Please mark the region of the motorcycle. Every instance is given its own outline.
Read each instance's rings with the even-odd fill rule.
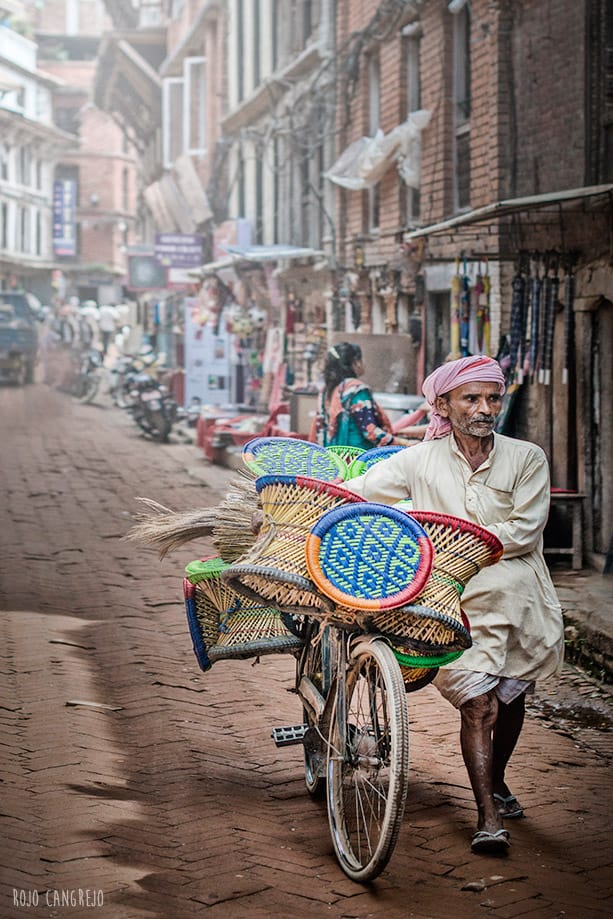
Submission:
[[[90,347],[82,351],[79,356],[79,363],[72,387],[72,394],[75,399],[82,404],[91,403],[98,393],[103,375],[103,353],[96,348]]]
[[[167,386],[145,373],[131,373],[126,380],[127,395],[129,400],[126,408],[142,431],[153,440],[164,443],[168,441],[173,426],[179,415],[179,407],[174,399]]]
[[[131,402],[130,393],[131,382],[135,374],[145,373],[154,379],[159,368],[159,357],[152,351],[144,351],[138,355],[120,353],[111,367],[109,373],[109,393],[114,405],[125,410]]]

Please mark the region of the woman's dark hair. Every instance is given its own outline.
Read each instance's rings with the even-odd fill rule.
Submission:
[[[353,364],[358,360],[362,360],[362,351],[358,345],[347,342],[341,342],[331,347],[327,352],[323,372],[326,396],[330,395],[335,387],[344,379],[354,376]]]

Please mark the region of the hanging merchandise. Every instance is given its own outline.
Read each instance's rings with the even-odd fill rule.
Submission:
[[[464,257],[463,266],[463,274],[461,282],[460,303],[460,351],[462,357],[469,356],[470,314],[470,280],[467,274],[467,263]]]
[[[556,257],[553,266],[554,276],[549,275],[547,279],[546,296],[546,317],[544,333],[543,374],[542,382],[546,385],[551,385],[551,376],[553,357],[553,349],[555,330],[555,320],[559,288],[558,265]]]
[[[460,298],[462,282],[459,272],[460,261],[459,257],[456,257],[455,264],[455,274],[452,278],[451,283],[451,324],[450,328],[451,346],[451,359],[457,359],[461,357],[460,346]]]
[[[539,337],[540,310],[541,292],[541,281],[539,275],[539,264],[536,257],[532,262],[530,275],[531,301],[530,332],[530,344],[528,360],[527,371],[530,375],[531,382],[535,382],[537,367],[537,361]]]
[[[562,383],[566,385],[568,382],[572,351],[572,345],[574,329],[574,314],[573,310],[574,292],[574,277],[572,273],[572,263],[569,258],[566,265],[565,286],[565,331],[564,354],[564,361],[562,379]]]
[[[510,362],[509,371],[511,378],[521,382],[518,373],[518,368],[521,364],[521,340],[523,320],[522,313],[523,308],[525,280],[518,266],[517,272],[512,281],[512,293],[510,327],[509,358]]]
[[[491,282],[489,274],[489,267],[487,257],[485,263],[485,272],[483,276],[483,291],[481,299],[483,330],[483,349],[482,353],[488,356],[491,356],[491,330],[490,307],[490,302]]]
[[[537,367],[536,365],[538,383],[544,383],[545,375],[545,362],[546,342],[548,323],[548,313],[551,288],[551,279],[549,273],[549,258],[546,254],[543,258],[543,274],[541,284],[541,296],[539,326],[539,336],[537,356]]]
[[[479,265],[476,279],[471,292],[471,310],[475,317],[475,329],[477,348],[479,354],[483,354],[483,320],[484,316],[483,303],[483,293],[484,291],[483,278],[481,274],[481,266]]]
[[[529,257],[526,255],[522,270],[525,276],[522,299],[522,318],[520,344],[520,358],[518,362],[518,382],[522,383],[529,367],[529,338],[531,299],[530,268]]]

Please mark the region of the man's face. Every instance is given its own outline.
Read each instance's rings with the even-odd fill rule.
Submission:
[[[454,431],[475,437],[482,438],[489,437],[493,431],[496,419],[501,410],[502,404],[502,398],[500,394],[498,384],[491,382],[473,382],[464,384],[455,388],[445,395],[437,398],[435,407],[441,416],[449,420]]]

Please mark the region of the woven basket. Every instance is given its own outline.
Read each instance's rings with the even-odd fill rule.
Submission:
[[[424,589],[409,607],[373,616],[371,622],[373,628],[381,632],[400,647],[419,653],[442,653],[466,650],[472,644],[469,624],[460,606],[462,592],[471,577],[484,567],[494,564],[501,556],[503,548],[499,540],[484,528],[465,520],[450,515],[421,511],[411,511],[409,515],[423,526],[435,549],[431,576]]]
[[[245,465],[258,476],[267,475],[302,475],[324,481],[342,481],[347,477],[348,467],[343,458],[317,444],[295,438],[279,437],[257,437],[244,444],[242,455]]]
[[[202,563],[191,563],[186,567],[192,571],[184,581],[184,593],[186,612],[195,655],[202,670],[207,671],[215,661],[226,659],[245,659],[273,653],[296,653],[302,646],[301,640],[287,629],[278,610],[252,601],[239,595],[220,579],[220,575],[225,566],[221,559],[207,559]]]
[[[353,478],[363,474],[373,465],[406,448],[402,445],[389,445],[361,452],[350,464],[348,478]]]
[[[306,540],[306,558],[309,574],[321,592],[334,601],[337,605],[350,611],[377,611],[401,606],[420,593],[429,578],[432,562],[432,545],[423,528],[407,514],[383,504],[365,502],[328,511],[314,526]]]
[[[414,692],[430,684],[438,672],[438,668],[417,668],[407,667],[400,665],[401,672],[404,682],[406,692]]]
[[[329,445],[325,449],[331,453],[342,458],[348,467],[352,464],[350,463],[364,452],[361,447],[357,447],[346,445]]]
[[[259,495],[263,521],[255,543],[247,553],[224,570],[222,578],[239,593],[259,602],[266,600],[285,610],[305,613],[305,606],[310,614],[318,609],[325,613],[333,608],[332,602],[320,593],[309,576],[305,556],[305,541],[312,527],[326,511],[343,505],[361,503],[363,499],[339,485],[303,476],[270,476],[259,477],[255,483]]]

